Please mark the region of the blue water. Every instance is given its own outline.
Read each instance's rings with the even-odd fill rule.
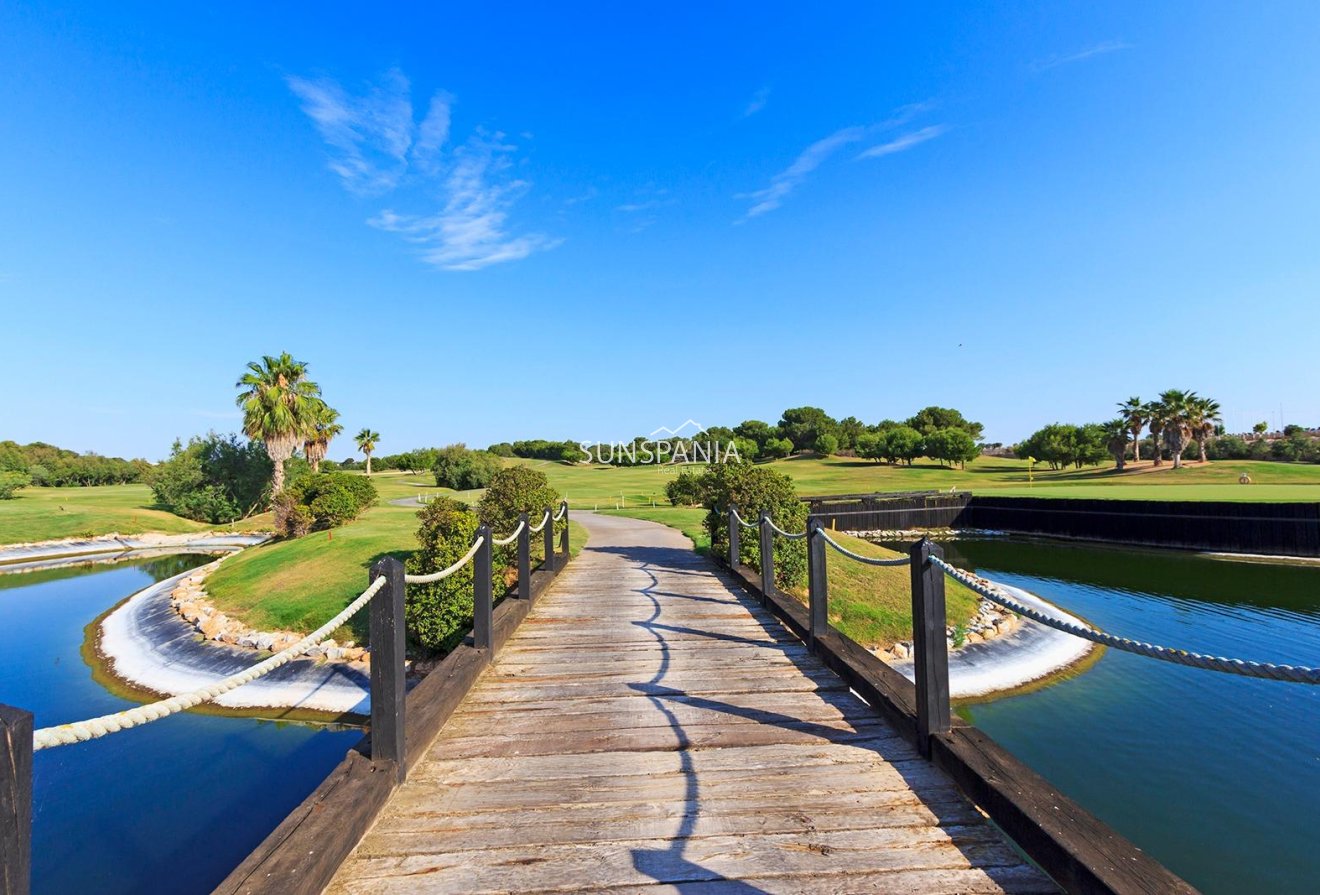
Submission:
[[[1206,893],[1312,893],[1320,891],[1320,849],[1315,845],[1320,813],[1320,687],[1249,679],[1181,667],[1109,650],[1090,671],[1037,692],[963,707],[960,712],[1073,798]],[[1030,590],[1114,633],[1206,653],[1313,666],[1320,665],[1320,568],[1229,561],[1179,552],[1121,549],[1036,540],[988,539],[947,544],[951,561],[996,580]]]
[[[324,777],[362,735],[353,729],[185,713],[90,742],[44,750],[34,756],[33,892],[38,893],[210,892]],[[37,728],[131,708],[135,703],[113,695],[95,682],[80,653],[86,625],[124,598],[153,583],[205,562],[205,556],[179,556],[117,564],[0,575],[0,702],[33,711]]]

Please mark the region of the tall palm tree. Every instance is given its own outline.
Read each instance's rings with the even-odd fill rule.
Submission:
[[[1220,403],[1210,398],[1196,396],[1190,403],[1189,421],[1193,436],[1197,441],[1200,462],[1207,462],[1207,441],[1214,433],[1217,424],[1221,422],[1221,408]]]
[[[1161,437],[1167,423],[1166,409],[1160,401],[1151,401],[1144,404],[1144,412],[1153,443],[1153,466],[1161,466],[1163,462],[1161,443]]]
[[[1174,469],[1182,468],[1181,458],[1192,430],[1190,422],[1191,409],[1198,397],[1195,392],[1171,389],[1160,393],[1159,400],[1164,409],[1164,439],[1172,458]]]
[[[365,456],[366,460],[366,475],[371,476],[371,457],[377,443],[380,439],[379,433],[373,431],[368,428],[363,428],[355,437],[356,442],[359,449]]]
[[[1127,431],[1131,432],[1133,446],[1134,462],[1140,462],[1140,435],[1148,420],[1148,405],[1142,402],[1139,397],[1134,396],[1117,405],[1120,413],[1120,418],[1124,421]]]
[[[1131,429],[1129,417],[1123,416],[1102,424],[1107,449],[1116,462],[1116,469],[1120,472],[1125,469],[1126,455],[1126,450]]]
[[[320,392],[319,386],[306,378],[307,366],[285,352],[277,357],[264,356],[260,362],[248,362],[248,370],[235,385],[241,390],[235,401],[244,413],[244,432],[249,438],[261,440],[274,464],[272,487],[274,495],[283,490],[285,474],[284,464],[304,440],[311,428]]]
[[[307,459],[311,464],[314,472],[320,472],[320,462],[327,457],[329,443],[343,431],[343,426],[337,423],[340,413],[318,399],[316,408],[313,414],[312,428],[307,434],[304,443],[304,452]]]

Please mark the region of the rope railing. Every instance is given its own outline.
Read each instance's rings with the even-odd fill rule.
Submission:
[[[857,553],[841,545],[830,537],[822,527],[818,532],[818,536],[844,556],[865,564],[875,566],[896,566],[909,565],[911,560],[909,556],[901,556],[892,558],[870,557]]]
[[[561,501],[558,512],[553,516],[553,521],[561,521],[566,515],[568,508],[567,501]]]
[[[34,731],[33,750],[87,741],[163,718],[203,703],[211,701],[228,692],[262,677],[296,658],[326,638],[364,606],[385,586],[387,579],[383,576],[375,579],[366,590],[343,610],[319,628],[301,640],[258,664],[224,678],[209,686],[120,712]]]
[[[472,560],[484,542],[484,537],[478,536],[469,549],[459,560],[444,569],[432,573],[422,574],[408,574],[404,576],[405,583],[414,584],[422,584],[431,583],[445,579],[455,573]]]
[[[731,512],[733,517],[742,528],[751,529],[755,529],[759,527],[757,523],[745,521],[738,512],[736,508],[731,508]]]
[[[783,537],[790,540],[804,539],[809,535],[807,531],[796,533],[791,533],[782,529],[777,526],[771,517],[767,516],[766,521],[771,530]]]
[[[1175,664],[1249,677],[1320,685],[1320,669],[1214,656],[1137,641],[1057,618],[1022,603],[983,579],[955,567],[938,557],[930,556],[930,562],[950,577],[992,602],[1016,613],[1053,629],[1122,651]]]
[[[534,526],[529,526],[529,531],[532,533],[540,533],[548,523],[551,522],[552,518],[550,511],[548,509],[544,511],[541,522]]]
[[[514,542],[521,533],[523,529],[527,524],[525,520],[520,520],[518,525],[511,534],[504,538],[492,538],[492,544],[495,546],[506,546]]]

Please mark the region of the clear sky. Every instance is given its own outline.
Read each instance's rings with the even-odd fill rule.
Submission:
[[[306,362],[350,430],[378,429],[383,453],[429,444],[537,437],[616,440],[685,421],[732,424],[806,403],[871,422],[943,403],[984,422],[989,440],[1015,441],[1046,422],[1103,420],[1123,398],[1180,386],[1219,398],[1234,431],[1261,419],[1320,424],[1320,3],[1044,3],[972,9],[969,4],[380,4],[270,11],[267,4],[0,4],[0,437],[156,459],[176,436],[238,428],[232,388],[246,361],[285,349]]]

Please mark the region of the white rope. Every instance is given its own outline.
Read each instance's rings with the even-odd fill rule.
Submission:
[[[209,701],[261,677],[291,661],[327,637],[370,601],[386,585],[387,579],[381,575],[367,589],[343,610],[315,631],[296,643],[256,665],[222,679],[211,685],[166,699],[121,712],[42,729],[35,731],[33,739],[34,750],[86,741],[157,720]]]
[[[1016,613],[1059,631],[1123,651],[1175,664],[1251,677],[1320,685],[1320,669],[1213,656],[1136,641],[1056,618],[1019,602],[985,580],[952,566],[940,558],[932,556],[930,562],[981,596]]]
[[[773,531],[786,538],[792,540],[807,538],[807,532],[794,533],[790,533],[780,528],[774,523],[773,519],[767,516],[766,521],[769,526]]]
[[[558,513],[553,517],[555,521],[559,521],[565,517],[568,509],[568,505],[566,501],[562,501]]]
[[[530,533],[538,533],[544,529],[545,525],[551,521],[551,514],[549,510],[545,510],[541,521],[538,525],[530,527]]]
[[[516,540],[526,524],[525,520],[520,520],[519,525],[510,535],[503,539],[498,539],[492,538],[492,544],[495,546],[505,546]]]
[[[430,583],[445,579],[460,569],[473,558],[484,541],[484,537],[477,537],[467,553],[453,564],[446,568],[437,572],[418,575],[405,575],[405,582],[411,584],[421,584]]]
[[[818,530],[820,536],[837,551],[847,557],[866,564],[876,566],[898,566],[910,564],[910,557],[904,556],[889,558],[870,557],[856,553],[844,547],[835,541],[822,528]]]
[[[736,508],[731,508],[731,513],[740,526],[747,529],[757,529],[759,524],[746,521],[741,517]]]

